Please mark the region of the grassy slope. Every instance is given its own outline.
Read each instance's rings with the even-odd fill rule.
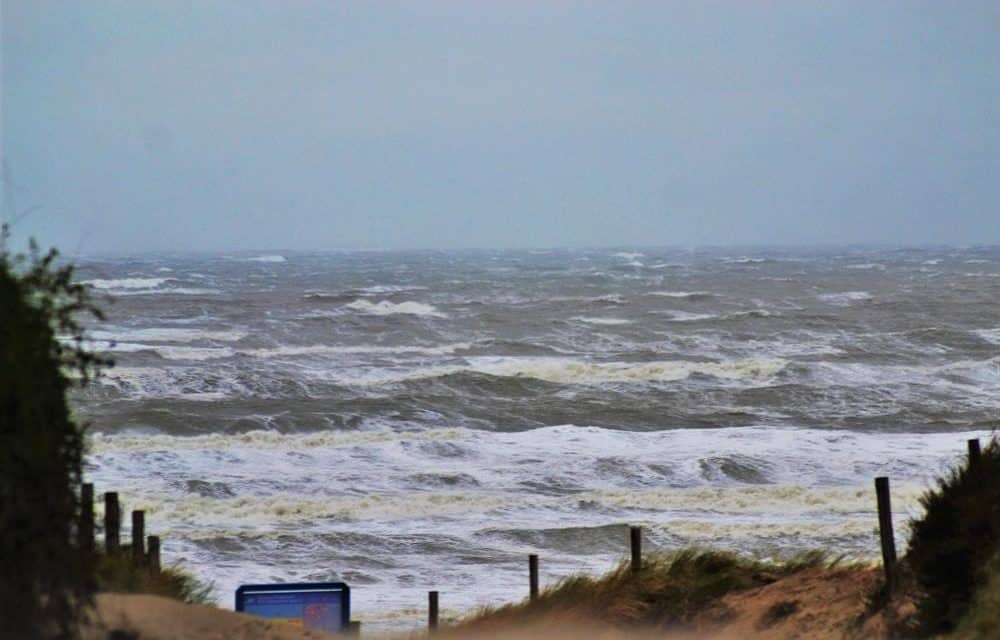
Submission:
[[[585,620],[617,627],[682,627],[724,595],[766,585],[803,570],[832,564],[824,553],[808,553],[783,563],[759,562],[725,552],[685,550],[677,553],[648,555],[640,572],[635,575],[627,562],[598,579],[582,575],[569,577],[542,592],[537,600],[484,609],[459,623],[455,628],[459,633],[498,630],[513,625],[529,624],[550,617]]]

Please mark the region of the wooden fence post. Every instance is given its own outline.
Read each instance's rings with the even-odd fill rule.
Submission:
[[[152,535],[147,537],[147,543],[148,549],[146,562],[151,572],[157,573],[161,570],[160,551],[160,537]]]
[[[132,529],[131,533],[132,545],[132,555],[134,564],[141,565],[145,563],[145,522],[143,510],[133,510],[131,515],[132,521]]]
[[[81,485],[80,506],[80,517],[78,525],[78,543],[81,549],[88,553],[94,552],[94,485],[91,483],[85,483]]]
[[[429,631],[433,632],[437,630],[439,625],[439,591],[428,591],[429,604],[428,615],[428,627]]]
[[[105,544],[106,554],[111,555],[118,552],[120,542],[120,509],[117,492],[107,492],[104,494],[105,502],[104,524],[105,534]]]
[[[969,467],[972,468],[979,464],[981,457],[981,448],[979,438],[968,440],[968,455]]]
[[[887,589],[891,592],[894,588],[896,580],[896,562],[897,562],[892,519],[889,481],[888,477],[876,477],[875,483],[878,511],[879,529],[882,555]]]
[[[637,573],[640,571],[642,564],[641,537],[641,527],[637,526],[631,526],[630,531],[631,563],[631,569],[633,573]]]
[[[534,601],[538,599],[539,591],[539,573],[538,554],[529,554],[529,597],[530,601]]]

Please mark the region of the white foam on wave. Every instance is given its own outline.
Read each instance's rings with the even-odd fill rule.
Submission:
[[[693,299],[714,297],[715,294],[707,291],[650,291],[645,295],[682,299]]]
[[[105,350],[111,353],[133,353],[145,351],[152,351],[164,358],[174,360],[188,360],[199,361],[232,357],[235,353],[232,349],[226,348],[167,345],[158,344],[154,345],[140,343],[119,342],[109,345]]]
[[[533,379],[562,384],[596,385],[614,383],[670,382],[683,380],[693,375],[703,375],[732,380],[768,378],[781,372],[788,362],[781,359],[751,359],[722,362],[663,361],[639,363],[625,363],[621,362],[599,363],[570,359],[538,357],[483,357],[469,359],[468,364],[439,366],[403,371],[381,370],[362,377],[337,379],[344,384],[374,385],[388,384],[467,373],[476,373],[500,377]]]
[[[272,254],[270,255],[263,255],[249,258],[246,260],[252,262],[269,263],[283,263],[287,261],[285,257],[281,255],[277,254]]]
[[[173,436],[158,434],[109,434],[95,431],[91,436],[91,443],[96,454],[109,454],[128,451],[154,451],[197,450],[209,451],[234,450],[302,451],[319,448],[335,448],[386,443],[396,443],[457,440],[469,437],[469,431],[457,428],[443,428],[424,431],[400,431],[384,430],[362,431],[327,431],[311,433],[284,433],[276,431],[258,430],[235,434],[214,434],[191,436]]]
[[[235,342],[247,336],[246,332],[235,330],[207,330],[188,328],[154,327],[137,329],[121,328],[115,328],[103,330],[96,330],[89,333],[89,337],[95,340],[111,341],[187,343],[201,341]]]
[[[431,305],[413,301],[408,301],[396,303],[386,300],[375,302],[364,300],[357,300],[345,306],[347,308],[367,314],[383,316],[396,314],[443,318],[447,316]]]
[[[845,269],[860,270],[886,270],[886,265],[879,263],[857,263],[844,266]]]
[[[108,279],[94,279],[81,281],[81,284],[89,285],[97,289],[104,290],[123,290],[146,289],[154,289],[160,287],[168,281],[177,280],[174,278],[163,277],[161,278],[130,278]]]
[[[367,345],[317,345],[295,346],[290,345],[271,348],[249,349],[241,349],[237,352],[244,355],[264,358],[306,356],[360,354],[393,355],[418,354],[423,355],[449,355],[461,350],[472,348],[472,343],[463,342],[432,346],[401,345],[397,346]]]
[[[613,257],[617,257],[629,262],[636,262],[640,258],[645,257],[645,254],[641,252],[626,252],[616,252],[612,254]]]
[[[983,339],[993,344],[1000,345],[1000,327],[995,328],[978,330],[974,331],[974,333]]]
[[[667,316],[667,321],[672,322],[695,322],[717,318],[718,316],[714,314],[702,313],[696,313],[677,310],[669,310],[667,311],[652,311],[653,314]]]
[[[387,294],[411,291],[416,291],[427,290],[427,287],[414,285],[374,285],[361,288],[360,291],[367,295]]]
[[[820,300],[838,306],[847,306],[853,302],[864,301],[869,301],[873,299],[872,294],[866,291],[845,291],[843,292],[835,292],[820,294],[816,297]]]
[[[615,326],[632,324],[631,320],[620,318],[596,317],[583,317],[579,316],[572,319],[574,320],[588,324],[606,326]]]
[[[721,258],[721,262],[728,264],[739,264],[743,265],[748,264],[757,264],[766,262],[767,258],[753,257],[742,256],[738,257],[727,257]]]

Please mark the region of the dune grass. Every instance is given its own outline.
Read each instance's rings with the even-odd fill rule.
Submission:
[[[689,549],[671,553],[646,554],[641,571],[633,574],[628,560],[599,578],[582,575],[569,576],[541,592],[537,600],[481,609],[455,626],[456,631],[486,631],[515,624],[527,624],[553,616],[592,621],[618,627],[682,625],[723,595],[772,583],[780,578],[811,567],[836,565],[839,561],[820,551],[801,554],[784,562],[763,562],[720,551]]]
[[[98,592],[130,593],[157,595],[172,598],[186,603],[214,605],[214,585],[202,582],[189,573],[176,566],[168,566],[155,573],[147,567],[136,565],[131,558],[130,547],[124,546],[120,554],[110,555],[99,555],[96,572]]]

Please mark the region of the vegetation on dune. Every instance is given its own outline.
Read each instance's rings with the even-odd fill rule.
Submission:
[[[926,493],[921,500],[926,514],[913,522],[905,562],[915,581],[919,630],[924,635],[946,633],[957,628],[965,615],[971,620],[991,620],[994,627],[1000,622],[1000,490],[1000,444],[995,438],[983,450],[978,462],[972,465],[967,461],[939,480],[936,488]]]
[[[73,282],[73,267],[58,265],[56,251],[42,255],[33,244],[30,255],[13,255],[7,250],[8,228],[0,229],[0,564],[0,616],[5,632],[22,639],[72,637],[76,622],[90,603],[95,587],[93,558],[75,545],[75,528],[79,509],[78,498],[84,449],[84,428],[72,418],[65,396],[70,386],[88,381],[105,361],[84,349],[83,333],[76,316],[88,313],[101,318],[101,311],[92,304],[85,287]]]
[[[130,547],[125,546],[118,555],[101,555],[97,563],[96,573],[98,590],[102,592],[137,593],[163,596],[193,604],[214,604],[214,585],[204,583],[177,566],[164,567],[158,572],[151,571],[146,567],[136,565],[132,560]]]
[[[639,573],[632,572],[629,562],[625,562],[610,572],[598,578],[582,575],[568,577],[539,594],[539,599],[495,608],[484,608],[458,625],[459,630],[485,630],[515,623],[525,623],[550,616],[567,616],[577,620],[591,620],[617,626],[635,626],[642,625],[665,627],[683,625],[725,594],[769,584],[783,577],[808,568],[836,564],[823,552],[812,552],[800,555],[787,562],[765,562],[744,558],[730,552],[684,550],[676,553],[657,553],[646,555]]]

